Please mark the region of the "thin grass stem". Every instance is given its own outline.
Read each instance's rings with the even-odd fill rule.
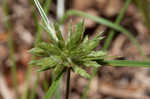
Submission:
[[[150,61],[140,61],[126,60],[104,60],[104,65],[116,66],[119,67],[117,66],[121,67],[125,66],[130,67],[150,67]]]
[[[64,99],[69,99],[70,87],[70,76],[71,72],[69,68],[67,71],[67,76],[66,89],[66,98]]]
[[[131,2],[131,0],[126,0],[126,1],[123,7],[120,12],[120,13],[116,19],[115,24],[119,25],[119,24],[123,18],[126,11],[126,10]],[[107,51],[107,50],[109,47],[115,34],[115,31],[113,30],[111,30],[108,35],[106,39],[102,50]]]
[[[17,78],[16,63],[14,55],[15,57],[14,44],[12,37],[12,27],[9,15],[9,11],[6,0],[3,0],[2,4],[4,13],[5,13],[6,19],[6,26],[8,33],[8,45],[10,50],[9,51],[9,56],[11,63],[11,70],[12,80],[15,91],[16,99],[18,99],[18,88],[17,84],[18,86],[17,82]]]

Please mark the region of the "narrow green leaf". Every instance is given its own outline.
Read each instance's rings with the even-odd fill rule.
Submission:
[[[103,64],[104,62],[104,66],[105,65],[117,66],[121,66],[134,67],[150,67],[150,61],[139,61],[125,60],[104,60]],[[98,62],[98,61],[97,60],[97,62]]]
[[[116,19],[115,24],[119,25],[124,16],[124,15],[126,11],[126,10],[131,2],[133,0],[126,0],[126,1],[119,14]],[[113,39],[115,34],[116,34],[114,30],[112,29],[108,34],[108,35],[104,43],[104,45],[102,49],[102,50],[106,51],[110,46],[111,43]],[[138,1],[139,1],[140,0],[138,0]],[[143,1],[142,0],[142,2],[143,2]]]
[[[50,10],[51,6],[52,0],[46,0],[46,1],[43,6],[44,11],[46,15],[47,15]]]
[[[38,0],[34,0],[35,3],[39,11],[42,18],[45,23],[45,24],[49,26],[49,24],[50,26],[49,21],[45,13]]]
[[[15,54],[14,43],[12,33],[11,32],[13,28],[12,25],[10,18],[9,11],[7,3],[7,0],[1,0],[1,10],[5,11],[2,13],[6,16],[3,16],[6,18],[4,26],[6,26],[6,30],[8,33],[8,42],[9,52],[8,50],[10,62],[11,64],[10,63],[11,67],[10,66],[11,71],[12,83],[14,90],[14,96],[15,94],[17,98],[19,94],[17,93],[19,93],[18,90],[17,74],[17,69],[15,57],[14,58]]]
[[[76,74],[80,74],[78,75],[82,76],[86,78],[90,78],[90,75],[83,69],[78,66],[74,66],[76,67],[73,67],[73,70]]]
[[[35,3],[38,9],[43,20],[47,28],[50,32],[49,32],[51,36],[52,34],[52,36],[56,41],[57,39],[55,32],[53,28],[49,22],[48,18],[45,13],[38,0],[34,0]]]
[[[50,87],[46,93],[46,96],[45,94],[44,99],[51,99],[51,97],[53,94],[57,86],[57,85],[62,77],[64,75],[62,74],[58,79],[53,81]]]

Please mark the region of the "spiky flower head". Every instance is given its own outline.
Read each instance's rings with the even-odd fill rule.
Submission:
[[[59,25],[57,24],[54,25],[55,29],[56,37],[57,35],[57,41],[56,39],[52,39],[50,43],[43,42],[39,43],[36,47],[31,49],[30,52],[33,55],[37,57],[41,57],[41,58],[37,60],[33,60],[29,63],[31,64],[39,67],[40,69],[38,70],[39,72],[51,69],[53,69],[53,72],[55,76],[55,79],[58,79],[68,68],[72,70],[74,72],[86,78],[88,78],[90,77],[88,73],[83,69],[85,67],[83,66],[90,67],[99,67],[102,65],[97,63],[97,60],[99,60],[103,61],[104,57],[106,54],[105,52],[101,51],[95,51],[94,49],[98,46],[101,39],[103,39],[103,37],[101,37],[101,33],[97,35],[91,40],[88,39],[88,36],[84,37],[84,30],[85,32],[84,22],[82,21],[78,23],[77,22],[72,31],[72,24],[69,25],[68,31],[68,35],[67,40],[64,40],[64,39],[61,32],[59,28]]]

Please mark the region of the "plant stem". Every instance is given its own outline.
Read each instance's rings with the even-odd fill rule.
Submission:
[[[11,30],[12,32],[12,26],[9,14],[9,9],[8,8],[7,1],[5,0],[3,0],[2,3],[3,8],[5,15],[7,19],[6,22],[6,26],[8,33],[8,46],[10,50],[9,51],[9,56],[11,64],[11,69],[12,81],[15,91],[16,99],[18,99],[18,93],[17,78],[17,72],[16,68],[17,70],[15,58],[14,55],[15,55],[14,46],[14,45],[12,33]]]
[[[70,83],[70,76],[71,72],[70,71],[70,67],[67,71],[67,76],[66,89],[66,99],[69,99],[69,95]]]
[[[120,12],[120,13],[117,18],[115,22],[115,24],[119,25],[124,16],[125,13],[128,7],[131,2],[131,0],[127,0],[124,5]],[[109,33],[109,34],[105,42],[102,50],[107,51],[110,46],[110,45],[115,34],[115,31],[113,30],[112,29]]]

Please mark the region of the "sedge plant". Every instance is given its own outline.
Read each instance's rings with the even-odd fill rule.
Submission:
[[[75,29],[73,30],[74,34],[75,35],[71,36],[72,32],[70,31],[73,31],[69,29],[68,38],[69,39],[65,41],[62,36],[60,31],[58,25],[55,25],[55,30],[57,34],[58,41],[53,40],[51,43],[49,43],[43,42],[38,44],[38,46],[30,50],[30,54],[31,53],[36,56],[42,57],[41,59],[37,60],[33,60],[29,63],[33,65],[39,66],[40,69],[38,70],[39,72],[51,69],[53,69],[54,81],[59,79],[63,73],[67,71],[68,73],[67,83],[69,83],[70,73],[70,71],[72,71],[86,78],[88,78],[91,76],[83,69],[82,68],[83,66],[90,67],[98,67],[102,65],[95,60],[99,60],[103,61],[103,59],[106,54],[105,52],[101,51],[94,51],[93,49],[97,47],[99,43],[99,41],[104,37],[101,37],[99,33],[94,39],[90,40],[88,40],[88,37],[83,38],[84,28],[84,26],[83,21],[79,23],[74,27]],[[69,89],[69,84],[67,84],[67,89]]]
[[[69,99],[70,79],[71,72],[73,72],[87,79],[91,77],[86,71],[84,68],[88,67],[92,67],[96,68],[100,67],[104,65],[119,66],[141,66],[150,67],[150,62],[148,61],[141,61],[143,62],[135,61],[131,61],[125,60],[127,61],[113,60],[105,60],[105,56],[107,56],[106,52],[102,50],[95,51],[95,49],[99,44],[100,40],[104,39],[103,38],[100,32],[91,40],[89,40],[88,36],[84,36],[85,27],[84,26],[84,21],[82,21],[78,23],[72,28],[72,23],[70,22],[68,30],[68,34],[67,39],[64,39],[58,23],[52,24],[51,25],[47,17],[38,0],[34,0],[37,7],[44,22],[44,25],[41,25],[45,31],[47,31],[49,35],[49,42],[39,42],[35,47],[30,50],[30,53],[34,56],[38,58],[33,60],[29,63],[33,66],[35,66],[39,67],[38,73],[39,72],[40,72],[52,69],[52,72],[54,76],[53,81],[44,98],[45,99],[50,99],[50,98],[53,94],[59,81],[63,76],[65,72],[67,72],[66,91],[66,99]],[[124,30],[122,27],[120,31]],[[117,29],[119,28],[115,27],[113,27]]]

